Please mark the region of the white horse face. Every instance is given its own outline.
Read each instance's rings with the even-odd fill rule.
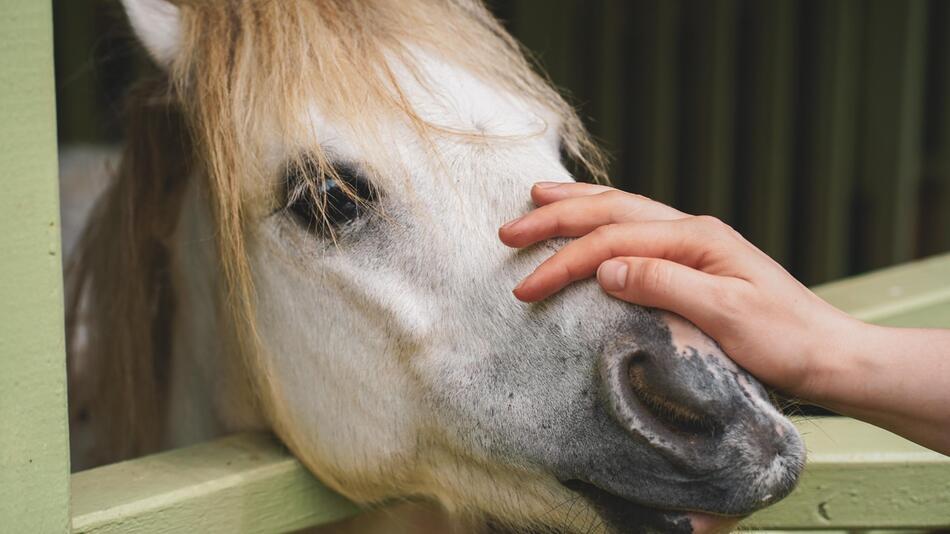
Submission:
[[[315,118],[314,129],[327,133],[323,148],[336,158],[338,171],[376,209],[362,209],[331,188],[326,195],[333,221],[313,220],[307,203],[275,212],[263,222],[253,252],[256,288],[260,296],[258,320],[284,428],[297,453],[338,488],[361,499],[417,494],[435,497],[452,508],[477,508],[503,520],[538,521],[565,528],[578,520],[556,507],[578,492],[605,518],[621,525],[650,521],[665,528],[678,523],[675,515],[652,517],[649,507],[744,515],[785,495],[797,477],[803,451],[795,430],[770,406],[762,389],[727,359],[713,343],[681,319],[611,300],[593,282],[581,283],[540,306],[519,303],[509,289],[563,243],[550,243],[521,253],[507,248],[497,239],[497,227],[529,208],[528,191],[536,180],[572,180],[559,159],[557,125],[540,108],[486,86],[464,72],[429,58],[424,62],[438,93],[432,94],[403,79],[403,85],[428,120],[462,131],[479,131],[499,138],[478,142],[450,136],[439,140],[435,157],[410,130],[393,124],[391,142],[400,167],[411,169],[411,184],[361,173],[362,157],[343,127]],[[292,186],[296,178],[292,172],[283,179]],[[636,386],[630,374],[644,378]]]
[[[510,288],[564,242],[552,242],[520,252],[506,248],[497,238],[497,227],[529,209],[528,191],[535,180],[572,180],[559,159],[557,122],[538,105],[484,84],[463,70],[420,53],[427,89],[407,77],[400,84],[421,116],[435,124],[488,135],[481,141],[446,134],[430,146],[404,125],[394,124],[382,140],[391,145],[393,175],[384,171],[370,177],[349,125],[333,123],[320,108],[306,114],[343,179],[363,195],[372,209],[360,208],[329,184],[324,193],[330,220],[310,218],[310,206],[292,203],[264,218],[250,236],[257,318],[277,430],[309,468],[341,492],[363,502],[410,495],[435,498],[450,509],[485,514],[500,521],[575,531],[599,520],[620,531],[647,525],[662,530],[689,529],[689,520],[676,509],[740,516],[772,503],[790,492],[802,466],[803,448],[796,430],[770,404],[762,387],[725,357],[714,343],[678,317],[612,300],[591,281],[576,284],[540,305],[515,301]],[[298,177],[291,171],[277,181],[292,190]],[[275,157],[275,170],[288,167]],[[397,169],[410,169],[407,182]]]

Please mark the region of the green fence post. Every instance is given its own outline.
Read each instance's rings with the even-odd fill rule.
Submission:
[[[0,0],[0,426],[0,529],[4,532],[66,532],[69,528],[69,470],[63,308],[59,226],[51,6],[49,1],[23,0]]]

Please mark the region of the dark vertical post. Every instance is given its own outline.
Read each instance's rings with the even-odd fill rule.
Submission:
[[[679,116],[679,128],[681,133],[680,174],[682,181],[678,194],[680,207],[692,212],[711,214],[731,221],[733,217],[734,142],[735,86],[738,2],[734,0],[717,0],[689,3],[689,9],[684,10],[683,69],[683,108]]]
[[[739,94],[744,96],[741,102],[740,149],[737,158],[737,165],[742,191],[737,191],[736,198],[742,201],[740,222],[746,237],[779,262],[787,265],[790,250],[791,186],[795,124],[797,119],[793,107],[796,103],[797,75],[796,55],[798,8],[798,0],[775,0],[770,2],[753,2],[746,4],[745,27],[748,38],[742,42],[742,57],[747,61],[742,70],[748,73]]]
[[[860,155],[858,220],[860,224],[855,251],[859,256],[859,269],[877,268],[913,258],[916,247],[916,230],[921,163],[922,106],[924,78],[927,3],[923,0],[910,0],[895,2],[888,0],[871,0],[868,4],[865,59],[863,120]]]
[[[928,112],[925,118],[927,125],[926,132],[923,180],[921,189],[920,254],[927,255],[950,251],[950,3],[940,0],[930,3],[929,52],[931,56],[928,65],[929,78],[926,105]]]
[[[809,54],[805,62],[802,128],[801,133],[801,173],[797,180],[795,267],[800,276],[809,283],[818,283],[845,276],[850,270],[849,256],[852,231],[852,199],[854,192],[855,169],[856,115],[859,102],[858,79],[860,71],[860,50],[863,9],[862,0],[845,0],[830,2],[819,0],[808,4],[809,20],[813,26],[802,44],[804,53]]]
[[[628,111],[624,116],[624,158],[622,168],[628,184],[637,192],[667,203],[675,202],[677,181],[677,140],[679,100],[678,82],[679,42],[681,23],[680,13],[681,3],[675,0],[648,0],[635,3],[636,8],[630,15],[630,37],[627,42],[629,52],[623,95]]]

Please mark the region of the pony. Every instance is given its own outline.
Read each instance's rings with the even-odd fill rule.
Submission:
[[[496,228],[528,209],[527,191],[535,180],[572,181],[575,174],[605,179],[604,159],[575,113],[488,10],[478,0],[122,0],[133,31],[156,65],[128,96],[126,141],[114,178],[93,205],[79,210],[87,220],[67,266],[74,467],[83,468],[249,429],[271,429],[324,484],[360,504],[407,499],[430,501],[467,525],[511,530],[637,532],[686,532],[768,506],[790,493],[803,467],[803,444],[793,425],[774,408],[765,390],[694,326],[674,314],[611,300],[592,281],[580,282],[541,304],[516,302],[508,289],[567,240],[553,240],[523,251],[509,250],[497,240]]]

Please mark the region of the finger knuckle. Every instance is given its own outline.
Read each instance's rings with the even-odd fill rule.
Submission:
[[[656,259],[647,259],[642,261],[638,267],[632,270],[634,279],[634,285],[642,291],[650,293],[661,293],[669,290],[671,283],[671,273],[664,262]]]
[[[694,216],[691,222],[695,228],[697,233],[712,241],[721,241],[738,237],[739,235],[729,224],[714,216],[706,215]]]
[[[591,234],[594,239],[607,239],[611,237],[614,232],[616,228],[616,224],[607,224],[598,227],[593,230]]]
[[[653,202],[650,198],[640,194],[627,192],[625,191],[614,189],[601,193],[605,199],[611,202],[629,202],[633,201],[638,202]]]
[[[563,263],[558,265],[558,276],[562,284],[563,283],[568,283],[575,280],[576,276],[575,271],[571,263]]]
[[[711,215],[699,215],[694,218],[695,222],[710,231],[714,231],[718,232],[725,231],[729,226],[719,218]]]

